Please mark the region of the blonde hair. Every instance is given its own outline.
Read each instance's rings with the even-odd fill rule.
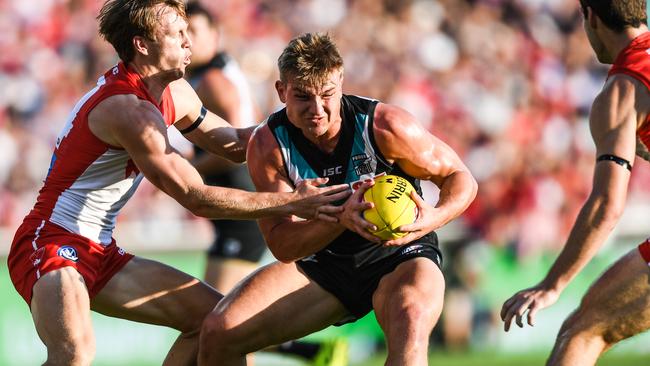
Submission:
[[[155,40],[156,29],[160,26],[160,9],[157,9],[158,5],[165,5],[175,10],[181,18],[186,19],[184,0],[108,0],[103,5],[97,18],[99,21],[99,34],[110,43],[124,62],[131,62],[135,55],[135,50],[131,42],[135,36],[141,36],[151,40]]]
[[[324,84],[332,71],[343,70],[343,60],[336,46],[328,34],[324,33],[306,33],[291,40],[278,59],[278,65],[281,81],[286,83],[290,79],[300,85],[313,87]]]

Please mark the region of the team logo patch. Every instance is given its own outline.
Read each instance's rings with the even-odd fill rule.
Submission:
[[[43,256],[45,252],[45,248],[40,248],[30,255],[30,260],[35,268],[36,267],[41,263]]]
[[[370,174],[374,171],[373,164],[373,159],[365,154],[359,154],[351,157],[354,165],[355,172],[358,176],[362,176]]]
[[[65,259],[75,262],[79,261],[78,260],[77,252],[76,251],[73,247],[69,246],[61,246],[57,251],[57,255]]]

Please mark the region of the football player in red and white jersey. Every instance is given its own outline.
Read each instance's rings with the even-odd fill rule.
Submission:
[[[165,359],[165,364],[195,364],[198,347],[198,335],[202,320],[222,297],[217,291],[189,275],[157,262],[136,257],[119,248],[111,237],[117,214],[144,177],[197,215],[213,218],[252,219],[274,215],[296,214],[303,217],[336,220],[332,215],[341,209],[328,204],[349,195],[347,186],[316,188],[327,180],[311,180],[290,193],[252,193],[239,190],[205,185],[196,170],[169,145],[166,128],[174,123],[189,140],[207,150],[238,161],[243,161],[251,129],[238,130],[205,109],[189,84],[182,78],[191,54],[183,0],[109,0],[103,6],[98,17],[101,35],[114,46],[121,59],[120,63],[100,77],[96,86],[78,102],[57,142],[47,177],[34,207],[17,231],[8,258],[11,279],[17,290],[30,306],[37,332],[47,348],[47,365],[89,365],[94,357],[95,344],[90,315],[90,309],[111,316],[172,327],[182,332]]]
[[[569,283],[592,258],[618,222],[624,207],[629,179],[635,154],[650,161],[650,34],[647,27],[646,0],[618,1],[581,0],[585,31],[599,61],[613,65],[603,89],[593,103],[590,119],[590,128],[596,147],[596,161],[592,191],[577,219],[564,248],[544,279],[535,286],[518,292],[504,303],[501,314],[507,332],[513,320],[522,328],[522,319],[527,311],[527,322],[533,326],[535,314],[540,310],[553,304]],[[650,242],[646,241],[630,251],[616,262],[596,281],[583,298],[579,308],[566,319],[560,330],[552,353],[548,361],[548,365],[594,365],[601,354],[618,342],[650,328]]]

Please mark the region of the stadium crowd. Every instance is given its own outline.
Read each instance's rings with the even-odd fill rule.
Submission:
[[[346,63],[345,93],[368,96],[404,106],[433,132],[459,152],[479,182],[479,196],[456,226],[464,240],[511,249],[521,260],[561,246],[591,186],[594,149],[588,131],[588,109],[606,77],[607,67],[596,62],[583,31],[578,1],[538,0],[214,0],[203,2],[219,19],[226,49],[237,59],[247,76],[263,116],[280,106],[272,84],[277,78],[275,62],[286,42],[300,32],[328,30],[335,38]],[[47,170],[55,140],[76,100],[94,85],[98,75],[118,61],[110,45],[97,37],[96,17],[102,2],[94,0],[65,0],[17,1],[0,0],[0,135],[0,226],[14,231],[32,204]],[[170,219],[195,220],[180,205],[170,204],[150,186],[145,186],[125,209],[120,220],[146,220],[162,213]],[[629,200],[650,195],[650,188],[642,183],[650,169],[635,169]]]

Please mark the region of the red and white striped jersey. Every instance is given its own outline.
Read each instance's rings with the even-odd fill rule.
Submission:
[[[115,95],[132,94],[157,106],[168,127],[175,122],[175,111],[170,89],[166,87],[160,105],[152,98],[138,74],[121,62],[98,79],[97,85],[77,102],[57,140],[47,176],[34,207],[26,219],[36,219],[47,220],[72,232],[83,236],[95,242],[107,245],[112,242],[112,234],[119,211],[133,194],[143,177],[125,150],[103,142],[92,133],[88,125],[88,115],[97,104],[109,97]]]

